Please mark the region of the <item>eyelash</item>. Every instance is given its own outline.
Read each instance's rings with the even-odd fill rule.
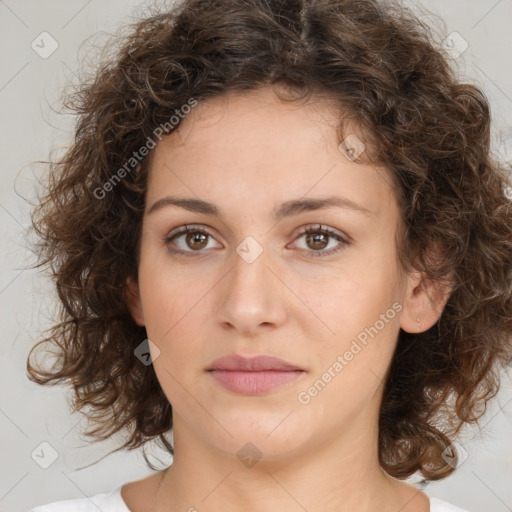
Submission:
[[[341,243],[338,247],[326,251],[322,250],[315,251],[311,250],[303,250],[313,257],[325,257],[330,256],[339,252],[352,243],[331,230],[320,225],[315,226],[308,226],[305,228],[298,234],[297,239],[304,235],[313,233],[317,234],[320,233],[334,238]],[[183,234],[194,233],[200,233],[213,238],[212,235],[202,228],[197,226],[184,225],[176,231],[168,235],[163,239],[167,246],[175,239]],[[184,251],[177,249],[169,249],[170,252],[188,257],[195,257],[197,253],[204,252],[202,251]]]

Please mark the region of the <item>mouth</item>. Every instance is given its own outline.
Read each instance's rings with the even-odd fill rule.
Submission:
[[[245,357],[238,354],[233,355],[219,359],[212,364],[207,370],[216,382],[231,392],[246,395],[261,395],[293,382],[306,373],[304,369],[273,356],[261,355],[250,357]]]
[[[235,393],[246,395],[259,395],[267,393],[275,389],[291,383],[307,372],[300,370],[271,370],[249,371],[223,370],[208,370],[214,380],[226,389]]]
[[[215,361],[207,370],[220,370],[243,371],[283,371],[304,370],[301,368],[275,356],[263,355],[259,355],[248,357],[237,354],[234,354],[229,356],[223,357]]]

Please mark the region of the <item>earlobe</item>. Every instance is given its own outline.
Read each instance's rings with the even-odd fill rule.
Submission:
[[[432,327],[440,318],[451,292],[451,288],[442,283],[428,280],[423,275],[418,272],[414,272],[409,277],[400,323],[400,327],[405,331],[411,333],[418,333],[426,331]]]
[[[126,281],[126,295],[125,293],[128,308],[133,319],[137,325],[142,327],[145,326],[145,321],[142,306],[139,289],[138,282],[131,276],[129,276]]]

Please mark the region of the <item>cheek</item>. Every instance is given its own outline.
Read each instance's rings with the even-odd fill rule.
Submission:
[[[302,395],[297,396],[299,403],[310,403],[313,407],[308,411],[324,411],[326,424],[341,425],[350,418],[356,416],[364,405],[373,400],[385,381],[385,376],[393,355],[399,328],[398,320],[401,307],[399,301],[393,301],[392,294],[384,293],[382,287],[373,287],[367,282],[358,281],[354,287],[346,283],[342,291],[323,304],[322,317],[335,334],[326,332],[313,348],[318,355],[318,362],[310,380],[301,387]]]
[[[324,381],[331,379],[333,383],[328,385],[331,391],[325,394],[324,398],[339,403],[352,400],[352,398],[374,393],[385,373],[393,354],[399,329],[399,318],[402,307],[396,266],[385,264],[393,258],[372,258],[367,260],[360,258],[341,275],[333,278],[322,287],[316,288],[313,294],[310,289],[307,304],[311,311],[316,312],[322,323],[310,315],[305,316],[301,327],[309,338],[318,340],[314,349],[317,353],[319,364],[314,376]],[[303,287],[303,296],[308,295],[308,291]]]
[[[309,282],[297,282],[297,292],[311,313],[316,313],[315,326],[320,327],[319,319],[323,321],[323,329],[326,335],[333,334],[337,337],[341,336],[345,338],[354,336],[366,327],[375,323],[400,297],[400,293],[397,273],[395,268],[384,263],[382,259],[378,261],[366,261],[362,258],[354,258],[354,262],[326,278],[313,284]],[[307,314],[307,321],[312,322],[313,315]]]
[[[199,302],[203,285],[203,281],[180,271],[180,268],[173,264],[164,248],[149,247],[142,251],[139,269],[139,283],[142,305],[146,322],[146,329],[151,331],[160,338],[190,309]]]
[[[149,256],[142,260],[139,269],[139,284],[148,338],[158,346],[161,356],[155,364],[155,368],[165,361],[167,366],[172,365],[174,370],[187,367],[185,363],[190,365],[193,354],[200,353],[201,348],[197,345],[205,336],[201,334],[208,319],[205,309],[205,300],[214,283],[207,280],[195,277],[179,271],[163,256],[157,255],[153,258]]]

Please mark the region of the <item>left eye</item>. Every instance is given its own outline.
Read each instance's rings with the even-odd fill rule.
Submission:
[[[314,257],[325,257],[336,253],[342,250],[345,246],[350,244],[350,242],[339,234],[330,229],[318,225],[315,227],[308,227],[301,232],[298,238],[299,239],[305,236],[305,241],[310,247],[313,246],[314,250],[303,249]],[[331,240],[336,239],[338,243],[335,247],[328,250],[324,250],[329,244],[329,239]]]
[[[339,234],[327,228],[318,225],[304,229],[298,236],[297,240],[305,236],[305,243],[314,249],[302,249],[314,257],[321,256],[328,256],[338,252],[351,243]],[[203,249],[208,248],[208,239],[213,237],[206,231],[200,227],[188,226],[183,226],[176,231],[165,237],[165,242],[169,247],[172,241],[179,249],[169,248],[170,252],[177,254],[189,256],[194,256]],[[185,242],[185,247],[180,247],[177,241],[183,238]],[[334,248],[326,249],[333,240],[337,241]]]

